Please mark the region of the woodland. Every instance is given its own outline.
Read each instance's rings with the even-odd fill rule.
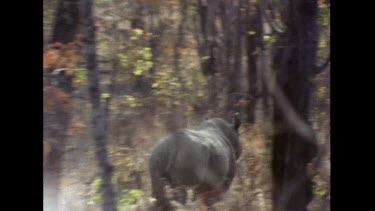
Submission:
[[[154,210],[148,162],[152,148],[162,137],[184,128],[196,128],[206,119],[220,117],[229,121],[234,113],[238,113],[242,123],[238,130],[242,146],[242,154],[237,161],[236,173],[232,184],[221,200],[213,206],[212,210],[237,211],[296,211],[330,211],[330,0],[43,0],[43,208],[47,211],[100,211]],[[198,201],[188,200],[186,206],[173,201],[174,210],[203,210]]]

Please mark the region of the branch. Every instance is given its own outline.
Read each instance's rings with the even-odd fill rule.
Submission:
[[[317,146],[318,148],[317,156],[314,159],[311,165],[308,173],[310,178],[316,175],[318,172],[319,167],[321,163],[322,157],[324,153],[324,147],[328,142],[326,141],[322,142],[311,127],[305,122],[293,107],[282,91],[280,87],[277,83],[273,73],[269,80],[266,77],[264,71],[262,71],[265,78],[265,83],[266,81],[267,88],[274,99],[276,104],[282,112],[282,113],[287,120],[295,131],[302,137],[309,142]],[[323,143],[325,144],[318,144]]]
[[[277,106],[279,107],[282,112],[282,113],[287,120],[300,136],[313,143],[314,144],[316,144],[315,136],[314,132],[310,126],[304,121],[293,107],[282,91],[279,85],[277,84],[275,75],[273,74],[268,79],[265,75],[264,71],[261,72],[263,72],[263,76],[265,79],[266,85],[269,92],[273,97],[275,101]]]
[[[284,33],[284,29],[283,31],[280,26],[278,26],[274,20],[270,17],[269,16],[267,13],[265,7],[264,9],[263,1],[260,1],[260,8],[266,19],[266,20],[269,24],[274,32],[276,32],[276,34],[280,34],[279,35]],[[267,4],[269,3],[267,2],[266,2]]]
[[[274,99],[276,104],[282,112],[281,112],[286,119],[290,125],[297,133],[297,134],[306,139],[303,139],[317,146],[317,155],[307,167],[307,177],[301,178],[293,183],[287,186],[288,188],[282,196],[277,203],[284,205],[295,190],[296,191],[306,181],[311,179],[319,173],[320,166],[321,166],[326,147],[330,143],[326,140],[322,142],[311,127],[305,122],[298,113],[293,107],[283,92],[281,88],[277,83],[275,75],[270,71],[272,75],[268,78],[265,71],[261,71],[261,74],[264,79],[266,86],[267,90],[271,95]],[[264,57],[263,53],[261,57]]]

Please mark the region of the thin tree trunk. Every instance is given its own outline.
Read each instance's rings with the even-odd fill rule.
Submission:
[[[162,37],[163,37],[168,25],[161,19],[160,8],[150,8],[149,11],[149,21],[150,25],[149,27],[149,31],[152,35],[150,39],[149,40],[149,45],[151,49],[153,65],[149,71],[150,73],[149,83],[152,85],[154,83],[156,70],[157,70],[163,57],[162,58],[163,53],[161,53],[162,51],[161,43]],[[149,106],[148,105],[149,110],[148,114],[154,114],[156,111],[156,106],[152,106],[155,102],[156,98],[150,98],[152,99],[149,102],[148,100]],[[148,118],[154,115],[147,115],[147,119]],[[151,92],[152,96],[155,92]]]
[[[285,34],[281,38],[278,49],[280,52],[275,54],[274,62],[277,72],[277,81],[289,101],[303,119],[308,122],[309,103],[311,91],[311,84],[310,80],[314,69],[316,56],[318,35],[317,15],[318,9],[316,0],[307,1],[301,0],[290,0],[288,6],[286,17],[286,23],[287,28]],[[313,158],[316,154],[316,146],[300,135],[296,131],[291,129],[288,121],[278,107],[275,107],[274,120],[275,133],[273,139],[273,157],[272,161],[273,177],[273,210],[277,211],[284,210],[300,210],[305,211],[313,196],[312,182],[307,173],[307,165]]]
[[[218,49],[216,38],[217,33],[215,23],[215,15],[217,11],[218,6],[218,2],[215,0],[211,0],[205,1],[199,0],[197,4],[199,16],[200,18],[199,23],[200,21],[199,27],[200,29],[196,36],[198,43],[198,53],[200,54],[201,68],[203,73],[207,78],[208,85],[207,87],[208,99],[207,106],[215,113],[217,109],[217,97],[218,93],[217,88],[217,83],[215,73],[219,72],[217,63],[219,59],[218,58]]]
[[[143,19],[143,11],[144,9],[142,3],[136,0],[132,0],[134,1],[131,1],[131,8],[132,6],[133,15],[131,21],[131,28],[135,29],[137,29],[135,28],[144,30],[145,28],[145,23]]]
[[[97,68],[96,53],[95,27],[92,9],[93,0],[82,0],[83,11],[83,15],[85,18],[85,27],[84,32],[86,44],[86,50],[85,54],[86,64],[88,72],[89,88],[90,99],[92,104],[92,119],[93,133],[96,149],[96,156],[99,166],[100,176],[102,180],[102,191],[103,203],[102,208],[106,211],[112,211],[116,210],[116,206],[115,193],[113,189],[111,180],[114,170],[109,158],[107,148],[107,121],[105,109],[100,102],[99,76]]]
[[[229,25],[231,33],[227,35],[231,37],[231,46],[228,48],[229,52],[230,64],[230,68],[226,71],[229,71],[228,80],[228,96],[226,112],[236,109],[235,105],[241,97],[236,93],[239,93],[241,89],[241,82],[240,78],[242,65],[242,43],[244,27],[243,26],[243,16],[240,8],[243,8],[244,0],[239,0],[238,5],[236,5],[232,2],[230,12],[228,17],[225,18],[232,19],[233,17],[233,21]]]
[[[181,57],[180,50],[181,48],[185,47],[185,45],[184,30],[187,19],[187,14],[188,4],[187,0],[180,0],[180,10],[181,18],[178,26],[177,33],[177,37],[174,48],[174,66],[176,75],[181,86],[181,92],[184,93],[186,92],[185,84],[184,83],[182,73],[180,66],[180,61]],[[180,105],[176,105],[175,107],[175,111],[172,115],[174,120],[175,129],[182,128],[186,126],[186,120],[185,116],[186,108],[184,97],[178,100],[180,101]]]
[[[247,59],[248,69],[247,73],[249,85],[248,88],[248,92],[250,97],[247,109],[247,121],[254,124],[255,120],[256,107],[259,93],[261,89],[260,84],[260,77],[258,80],[259,71],[264,71],[260,67],[258,58],[264,49],[263,42],[263,25],[262,18],[258,2],[251,5],[248,3],[246,39],[247,37]]]

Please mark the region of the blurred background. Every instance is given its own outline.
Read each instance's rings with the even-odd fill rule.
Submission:
[[[233,112],[239,112],[242,120],[240,135],[243,146],[243,153],[238,162],[238,167],[234,182],[222,201],[214,205],[216,210],[315,210],[330,210],[330,0],[95,0],[43,0],[43,54],[44,135],[43,142],[44,210],[69,210],[86,211],[103,210],[103,202],[113,203],[117,210],[149,210],[152,203],[148,164],[149,153],[157,141],[164,136],[181,128],[196,128],[203,120],[213,117],[221,117],[229,120]],[[175,203],[176,210],[192,210],[197,206],[191,201],[185,206]],[[304,128],[313,135],[303,135]]]

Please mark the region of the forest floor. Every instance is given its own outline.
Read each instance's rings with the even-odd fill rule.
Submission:
[[[60,188],[61,192],[60,199],[61,210],[84,211],[93,211],[100,210],[96,181],[97,175],[97,166],[94,145],[89,129],[90,115],[90,105],[87,100],[75,99],[75,105],[73,111],[73,119],[71,125],[71,135],[66,144],[65,154],[63,162],[63,170]],[[157,115],[151,119],[138,119],[134,122],[132,140],[134,147],[127,147],[114,141],[110,135],[109,144],[109,151],[116,170],[113,180],[117,194],[121,196],[121,206],[120,210],[148,210],[152,202],[151,193],[151,188],[148,169],[148,159],[152,148],[157,141],[167,134],[166,130]],[[249,210],[270,211],[271,207],[271,163],[271,141],[267,139],[266,134],[260,123],[250,125],[244,123],[240,128],[240,135],[243,146],[243,153],[238,161],[237,173],[231,187],[225,195],[223,200],[215,204],[216,210],[228,210],[245,211]],[[325,157],[320,173],[315,177],[315,197],[308,210],[314,211],[329,210],[330,161],[328,153]],[[196,202],[189,201],[185,206],[174,202],[175,207],[181,211],[193,210],[198,206]],[[188,129],[198,127],[200,121],[189,121]]]

